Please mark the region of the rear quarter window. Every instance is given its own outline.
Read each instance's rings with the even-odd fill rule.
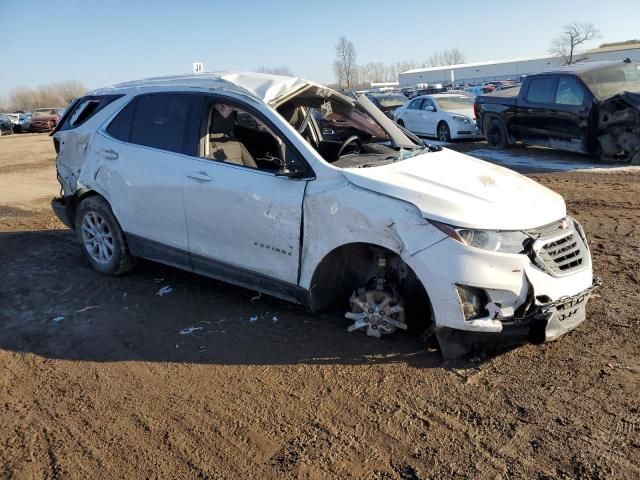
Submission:
[[[124,95],[101,95],[99,96],[87,96],[80,99],[66,112],[62,110],[56,110],[55,114],[64,115],[61,120],[60,127],[55,131],[61,131],[75,128],[83,124],[108,105]]]

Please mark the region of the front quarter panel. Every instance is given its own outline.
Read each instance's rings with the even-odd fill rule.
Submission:
[[[303,246],[300,285],[310,290],[314,271],[323,258],[333,250],[343,245],[355,243],[366,243],[387,248],[406,259],[447,237],[422,217],[419,210],[409,203],[355,186],[344,178],[339,180],[323,181],[317,180],[308,184],[304,203]]]

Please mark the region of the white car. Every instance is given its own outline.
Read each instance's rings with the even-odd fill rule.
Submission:
[[[136,257],[147,258],[309,306],[314,311],[337,302],[344,305],[352,330],[378,337],[408,328],[435,333],[445,356],[455,356],[483,338],[491,342],[510,334],[550,341],[585,320],[585,305],[594,284],[589,250],[582,227],[567,214],[563,198],[538,183],[507,169],[408,137],[363,95],[354,100],[316,83],[297,78],[249,73],[232,73],[154,78],[96,90],[71,105],[53,136],[58,176],[64,194],[51,203],[58,217],[75,231],[91,266],[103,274],[118,275],[134,267]],[[346,122],[359,132],[338,144],[325,142],[312,110],[318,108],[327,120]]]
[[[394,117],[398,124],[418,135],[436,137],[439,141],[446,142],[453,140],[466,138],[470,139],[483,138],[476,125],[475,115],[473,109],[474,100],[468,95],[443,93],[416,97],[407,104],[395,110]]]

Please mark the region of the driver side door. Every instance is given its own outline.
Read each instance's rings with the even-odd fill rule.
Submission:
[[[304,161],[265,115],[238,100],[215,96],[205,98],[199,154],[185,161],[183,173],[184,202],[191,263],[197,272],[243,286],[260,290],[282,298],[295,300],[297,285],[300,252],[302,207],[307,178],[297,179],[277,174],[277,165],[270,165],[278,155],[283,155],[290,166]],[[251,156],[252,162],[232,162],[224,160],[224,155],[209,155],[204,147],[215,134],[210,132],[212,113],[216,103],[223,102],[235,108],[236,125],[227,133]],[[264,135],[268,132],[276,137],[271,140],[280,143],[282,150],[265,152],[267,140]],[[250,126],[254,124],[266,127],[252,135]]]

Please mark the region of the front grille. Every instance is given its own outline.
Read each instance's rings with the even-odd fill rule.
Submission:
[[[588,267],[590,261],[588,249],[581,235],[576,228],[572,220],[568,219],[542,228],[536,232],[532,232],[537,238],[533,245],[535,263],[540,267],[555,276],[563,276]]]

